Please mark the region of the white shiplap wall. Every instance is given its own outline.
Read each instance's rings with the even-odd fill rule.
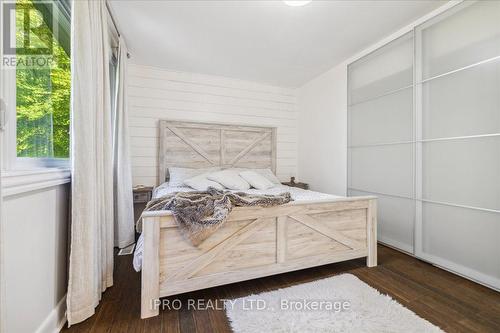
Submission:
[[[131,152],[133,179],[133,184],[154,185],[156,181],[158,138],[158,119],[218,122],[223,123],[277,127],[277,174],[282,181],[296,175],[297,167],[297,107],[295,90],[233,79],[206,75],[178,72],[138,65],[130,65],[128,93],[129,101],[129,121],[131,140]]]

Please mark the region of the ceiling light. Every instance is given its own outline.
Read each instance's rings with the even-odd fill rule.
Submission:
[[[313,0],[283,0],[284,3],[289,6],[297,7],[299,6],[303,6],[311,2]]]

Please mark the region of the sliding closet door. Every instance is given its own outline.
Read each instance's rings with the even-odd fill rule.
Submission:
[[[415,251],[418,256],[494,287],[500,288],[500,1],[481,1],[457,6],[416,29],[416,134],[417,138],[416,155],[416,187],[417,207]]]
[[[373,53],[350,65],[348,70],[349,82],[348,133],[348,195],[365,195],[372,194],[378,196],[379,214],[378,236],[380,241],[409,252],[413,252],[414,211],[414,182],[413,85],[413,34],[407,34],[379,49]]]
[[[416,28],[414,32],[405,35],[350,65],[348,71],[348,194],[353,195],[375,194],[379,199],[379,240],[383,242],[488,285],[500,289],[500,1],[468,1],[456,6]]]

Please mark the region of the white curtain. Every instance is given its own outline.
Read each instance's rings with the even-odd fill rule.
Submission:
[[[67,318],[70,325],[84,320],[93,314],[104,290],[113,284],[113,207],[113,186],[111,101],[109,67],[109,56],[110,48],[108,38],[106,5],[104,0],[92,0],[90,1],[73,1],[72,18],[72,79],[71,104],[72,108],[71,131],[72,182],[71,245],[67,302]]]
[[[114,134],[113,147],[114,186],[115,204],[115,223],[114,227],[115,235],[115,247],[123,248],[135,242],[132,182],[131,163],[129,155],[128,122],[128,107],[126,99],[127,77],[127,57],[128,51],[124,40],[121,36],[119,40],[117,72],[116,75],[116,87],[113,134]]]

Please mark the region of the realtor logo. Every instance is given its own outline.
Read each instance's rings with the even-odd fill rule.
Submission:
[[[2,53],[3,55],[2,64],[7,67],[24,66],[50,67],[52,60],[54,39],[54,35],[57,31],[57,26],[55,18],[53,16],[53,3],[49,1],[29,1],[5,2],[2,2]]]

